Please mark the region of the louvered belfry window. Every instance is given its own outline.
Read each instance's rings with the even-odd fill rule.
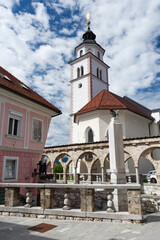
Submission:
[[[35,118],[33,118],[33,123],[32,136],[32,140],[38,142],[42,142],[42,120]]]

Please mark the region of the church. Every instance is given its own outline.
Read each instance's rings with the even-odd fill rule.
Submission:
[[[126,96],[122,97],[114,93],[109,91],[109,80],[108,71],[110,67],[103,60],[105,50],[96,41],[96,36],[90,28],[90,22],[88,19],[87,23],[88,27],[86,32],[82,35],[83,41],[75,49],[75,54],[76,58],[69,63],[71,67],[71,103],[70,126],[70,144],[81,144],[107,141],[109,140],[108,131],[109,124],[114,113],[116,113],[120,123],[122,124],[123,132],[123,139],[135,139],[155,137],[160,135],[160,109],[151,110]],[[146,174],[151,170],[155,169],[152,163],[141,156],[141,161],[139,161],[139,174]],[[131,157],[126,163],[126,172],[131,173],[135,173],[134,163]],[[78,161],[77,169],[77,173],[86,173],[87,169],[83,161]],[[160,153],[158,148],[151,153],[155,158],[159,159]],[[101,172],[99,164],[99,166],[95,164],[95,172]],[[69,172],[73,172],[73,166],[70,166]]]
[[[71,101],[70,124],[70,145],[50,146],[44,148],[43,157],[47,157],[47,172],[54,172],[54,168],[55,164],[61,164],[63,171],[63,183],[74,179],[74,182],[77,183],[79,179],[83,181],[94,182],[95,180],[101,182],[106,182],[111,172],[110,165],[109,136],[109,128],[112,117],[115,117],[122,126],[122,135],[125,167],[125,171],[129,176],[136,175],[137,183],[139,182],[139,175],[147,175],[150,170],[157,170],[157,176],[160,176],[160,150],[159,146],[160,126],[160,109],[151,110],[128,97],[121,97],[109,90],[109,80],[108,71],[110,67],[103,61],[105,50],[96,41],[96,36],[90,28],[90,21],[87,22],[88,27],[86,32],[83,35],[83,41],[75,49],[75,59],[70,62],[71,70]]]
[[[108,126],[112,116],[112,112],[116,110],[120,121],[123,125],[123,138],[137,138],[154,136],[158,136],[160,133],[160,108],[153,111],[125,96],[121,97],[109,91],[109,84],[108,69],[110,68],[103,60],[103,58],[105,51],[96,41],[96,35],[90,30],[90,21],[87,21],[88,29],[83,35],[83,42],[75,48],[75,53],[76,59],[75,59],[69,63],[71,67],[71,103],[70,126],[70,143],[82,143],[104,141],[108,140]]]

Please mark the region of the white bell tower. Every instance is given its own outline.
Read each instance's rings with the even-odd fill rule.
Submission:
[[[83,35],[83,42],[75,48],[76,59],[70,62],[71,68],[71,113],[70,118],[71,116],[70,131],[70,143],[79,143],[77,127],[77,124],[74,123],[74,114],[77,112],[93,98],[101,91],[104,89],[108,89],[109,86],[108,81],[108,72],[109,66],[103,62],[103,56],[105,51],[100,45],[96,43],[95,38],[96,40],[96,36],[90,29],[90,22],[88,16],[87,21],[88,29]]]

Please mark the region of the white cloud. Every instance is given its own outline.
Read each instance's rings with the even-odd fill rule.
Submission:
[[[47,141],[47,145],[68,143],[69,139],[70,90],[70,67],[65,63],[74,58],[74,49],[82,40],[82,35],[87,28],[85,16],[88,11],[90,11],[91,17],[91,28],[95,33],[97,37],[97,41],[106,51],[104,60],[110,67],[109,74],[110,90],[122,96],[127,95],[147,106],[151,108],[159,108],[159,94],[152,91],[137,91],[140,89],[151,87],[156,82],[155,77],[160,67],[154,63],[160,58],[158,52],[154,51],[155,45],[155,39],[160,33],[160,26],[159,15],[160,9],[159,0],[124,0],[120,1],[114,0],[60,0],[55,3],[52,1],[34,1],[32,4],[36,13],[20,12],[15,14],[11,11],[15,4],[20,4],[19,0],[0,0],[0,30],[1,34],[0,41],[0,65],[5,68],[18,78],[23,81],[56,106],[62,110],[62,115],[52,119],[51,125]],[[47,7],[52,11],[57,12],[57,16],[48,14]],[[66,16],[66,7],[70,11],[71,17]],[[71,38],[71,34],[76,32],[76,36]],[[83,31],[80,27],[84,21]],[[52,20],[52,26],[50,26],[50,20]],[[63,37],[59,34],[64,34]]]

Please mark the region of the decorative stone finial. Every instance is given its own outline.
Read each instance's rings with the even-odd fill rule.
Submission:
[[[90,29],[90,22],[91,24],[90,19],[90,13],[88,12],[86,16],[87,21],[88,29]]]

